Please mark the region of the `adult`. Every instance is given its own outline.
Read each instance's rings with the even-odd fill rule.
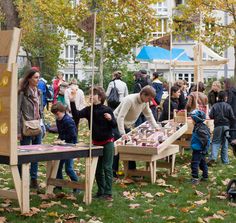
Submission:
[[[38,120],[42,119],[43,115],[42,111],[43,111],[42,97],[41,93],[37,88],[40,76],[39,72],[31,68],[26,74],[22,80],[21,80],[18,92],[18,138],[20,141],[20,145],[28,145],[32,144],[34,145],[41,144],[42,136],[42,132],[35,136],[25,136],[23,133],[23,124],[24,120],[27,121],[34,120]],[[38,188],[37,178],[38,166],[38,162],[31,162],[30,174],[31,180],[30,186],[33,188]]]
[[[225,84],[225,90],[227,94],[227,103],[230,104],[233,110],[234,115],[236,118],[236,89],[235,82],[232,80],[227,78],[227,80],[226,78],[224,82]],[[230,123],[230,129],[236,129],[236,120],[235,120]],[[230,134],[232,138],[232,139],[236,139],[236,132],[234,132],[230,133]]]
[[[151,103],[150,106],[151,109],[153,114],[156,121],[158,120],[158,115],[157,106],[160,105],[163,93],[163,84],[159,79],[159,77],[163,75],[163,73],[159,72],[154,72],[153,75],[152,87],[155,89],[156,93],[156,95],[154,99]]]
[[[178,106],[178,110],[186,109],[185,108],[187,102],[184,91],[185,91],[185,87],[184,82],[183,80],[178,80],[174,83],[174,87],[175,86],[179,87],[180,91],[180,95],[178,101],[179,99]]]
[[[77,109],[79,111],[83,109],[86,106],[84,92],[80,89],[79,88],[77,79],[74,78],[70,80],[69,86],[65,91],[64,97],[65,99],[65,104],[67,107],[67,111],[68,109],[69,114],[71,114],[70,97],[71,96],[73,95],[75,99],[76,110]],[[78,126],[78,123],[76,123],[76,126]]]
[[[218,94],[220,90],[221,92],[221,85],[220,81],[214,81],[212,84],[211,89],[208,94],[208,99],[209,107],[212,107],[214,103],[215,104],[218,100]]]
[[[55,79],[53,81],[53,88],[54,94],[53,103],[54,105],[57,101],[61,101],[64,105],[64,93],[63,95],[59,94],[60,90],[60,85],[64,82],[66,81],[63,80],[64,74],[62,72],[58,72]]]
[[[202,111],[206,113],[204,114],[208,114],[207,108],[208,104],[208,99],[206,95],[204,93],[205,88],[204,83],[200,82],[199,83],[197,88],[197,85],[194,86],[191,93],[189,94],[187,98],[188,98],[186,106],[187,111],[190,112],[196,109],[197,108]]]
[[[174,118],[173,117],[173,113],[175,109],[178,110],[179,98],[180,94],[180,88],[177,86],[172,86],[171,89],[171,97],[168,96],[165,100],[163,104],[163,109],[161,114],[159,120],[160,121],[168,120],[169,112],[169,100],[171,100],[170,103],[170,119]]]
[[[135,122],[137,120],[141,113],[143,113],[146,119],[156,128],[158,127],[158,126],[154,118],[149,106],[149,102],[154,98],[156,94],[154,88],[148,85],[141,89],[140,93],[131,94],[125,97],[121,102],[119,106],[115,109],[114,114],[115,117],[117,122],[119,135],[120,134],[125,140],[127,137],[126,132],[127,134],[130,130],[130,129]],[[113,170],[117,172],[118,168],[119,156],[114,157]],[[136,165],[134,161],[129,161],[129,169],[135,169]]]
[[[113,76],[112,80],[109,84],[107,88],[106,94],[107,98],[109,96],[112,89],[112,88],[116,87],[118,89],[119,97],[119,103],[120,103],[122,99],[128,95],[128,91],[127,84],[123,81],[122,80],[122,72],[120,71],[115,71],[114,73],[113,71]],[[108,101],[108,106],[111,107],[114,111],[119,104],[117,103],[118,104],[114,106],[114,105],[109,104],[109,102]]]
[[[142,89],[144,87],[148,85],[148,80],[147,82],[146,75],[148,75],[144,72],[139,71],[134,73],[134,93],[139,93]],[[135,127],[139,126],[141,124],[146,121],[145,117],[141,112],[140,115],[136,121],[135,123]]]

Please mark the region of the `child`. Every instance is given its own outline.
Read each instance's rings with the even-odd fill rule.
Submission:
[[[94,87],[93,91],[93,95],[90,95],[90,101],[93,101],[93,115],[92,136],[93,144],[96,145],[103,146],[103,156],[99,157],[96,171],[96,175],[95,175],[98,188],[98,191],[96,195],[97,198],[104,198],[105,200],[112,201],[112,183],[113,173],[112,169],[114,150],[114,139],[112,131],[112,128],[115,128],[117,125],[113,114],[112,109],[104,105],[104,100],[105,102],[106,96],[105,91],[100,87]],[[73,95],[70,97],[71,105],[71,109],[74,120],[82,118],[87,118],[90,127],[90,121],[91,106],[88,106],[83,109],[79,111],[77,110],[74,101],[75,97]]]
[[[201,180],[203,181],[207,181],[208,177],[208,169],[205,158],[210,144],[210,131],[208,127],[204,124],[204,122],[206,118],[206,114],[202,111],[196,109],[191,112],[191,117],[193,121],[194,125],[191,142],[191,147],[193,151],[192,154],[191,168],[192,174],[192,181],[191,179],[192,184],[198,184],[199,182],[198,169],[200,168],[203,172]]]
[[[77,144],[77,129],[74,120],[65,112],[66,110],[65,106],[60,102],[56,102],[58,103],[52,105],[51,110],[51,112],[55,115],[57,128],[58,130],[59,135],[59,139],[63,140],[67,143]],[[57,179],[63,179],[62,169],[65,163],[65,171],[72,181],[78,181],[78,177],[75,172],[73,168],[73,163],[74,165],[73,159],[69,159],[67,160],[61,160],[59,166],[57,174]],[[74,192],[77,192],[76,188],[75,190],[74,188]]]
[[[218,100],[212,107],[209,115],[211,119],[214,119],[214,129],[212,143],[212,149],[208,164],[208,166],[210,166],[217,160],[218,152],[219,149],[222,145],[221,154],[221,159],[223,164],[227,164],[229,163],[228,156],[228,141],[224,133],[225,131],[229,129],[230,123],[234,121],[235,119],[233,111],[231,106],[227,103],[226,104],[227,96],[225,91],[220,91],[218,94]]]

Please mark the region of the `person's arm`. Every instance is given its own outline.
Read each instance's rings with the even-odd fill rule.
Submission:
[[[104,116],[107,121],[108,121],[112,128],[116,128],[117,126],[117,122],[116,121],[113,113],[112,110],[107,111],[109,112],[104,113]]]
[[[111,83],[114,81],[111,81],[108,86],[106,93],[107,98],[110,94],[111,90],[112,89],[114,85]]]
[[[197,133],[199,137],[201,143],[204,149],[205,149],[208,143],[208,139],[210,135],[210,134],[209,130],[207,126],[202,126],[198,128]]]
[[[215,114],[214,116],[215,110],[215,109],[214,105],[213,105],[210,111],[209,116],[211,119],[215,119],[214,118]]]
[[[151,123],[154,128],[157,128],[158,126],[151,110],[148,103],[146,103],[145,107],[142,112],[143,112],[143,113],[147,120]]]
[[[125,85],[125,89],[124,96],[125,98],[128,94],[128,88],[126,84]]]
[[[70,92],[70,89],[66,89],[64,94],[65,104],[66,104],[69,111],[71,111],[70,102],[69,96]]]
[[[127,100],[122,102],[118,108],[119,108],[119,112],[117,117],[117,121],[118,129],[121,135],[127,134],[125,133],[125,129],[124,120],[132,104],[131,101]]]
[[[67,137],[66,142],[71,143],[75,143],[73,144],[77,143],[77,133],[75,123],[73,120],[69,120],[66,124],[67,133]]]

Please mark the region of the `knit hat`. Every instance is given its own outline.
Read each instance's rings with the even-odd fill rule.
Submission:
[[[193,110],[190,114],[191,118],[197,123],[200,123],[205,121],[206,117],[206,116],[205,112],[204,112],[200,110],[197,109]]]

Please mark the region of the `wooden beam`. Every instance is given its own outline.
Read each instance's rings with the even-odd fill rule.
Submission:
[[[84,190],[85,188],[85,187],[84,183],[81,183],[73,181],[61,179],[57,179],[49,178],[47,181],[47,185],[51,185],[61,187],[65,187],[69,188],[78,189]]]
[[[0,197],[12,199],[16,199],[17,200],[18,199],[16,191],[12,190],[6,190],[0,189]]]

